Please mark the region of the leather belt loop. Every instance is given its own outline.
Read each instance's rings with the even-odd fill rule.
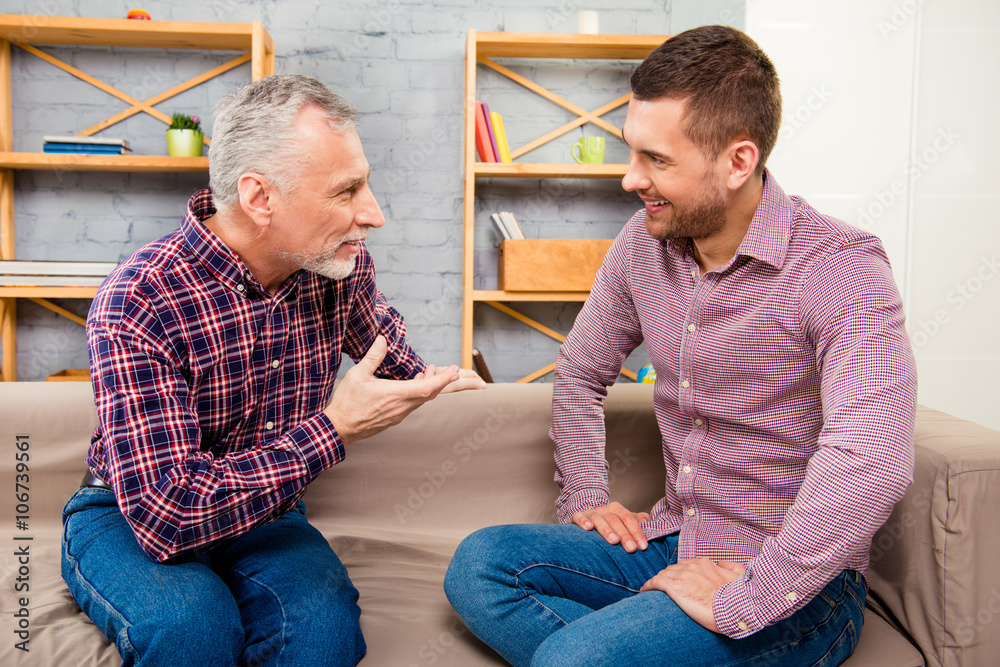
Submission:
[[[98,488],[112,490],[112,487],[106,482],[96,476],[88,469],[84,475],[81,484],[82,487]]]

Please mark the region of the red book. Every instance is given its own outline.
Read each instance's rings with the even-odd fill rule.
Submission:
[[[492,148],[496,163],[502,161],[495,130],[493,126],[493,122],[491,117],[489,108],[487,103],[482,103],[482,108],[484,115],[488,133]]]
[[[490,140],[484,111],[481,103],[476,101],[476,146],[481,162],[497,162],[497,159],[493,152],[492,145]]]

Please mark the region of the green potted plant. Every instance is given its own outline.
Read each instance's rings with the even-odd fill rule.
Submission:
[[[198,117],[174,112],[172,116],[172,121],[167,131],[167,143],[169,156],[201,157],[204,143],[204,135],[200,127],[200,121]]]

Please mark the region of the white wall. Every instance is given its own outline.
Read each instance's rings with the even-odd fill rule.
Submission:
[[[769,166],[787,193],[801,195],[821,211],[873,232],[883,240],[902,292],[918,366],[920,403],[1000,429],[1000,338],[996,335],[1000,316],[1000,194],[994,166],[1000,154],[1000,83],[1000,4],[993,0],[953,0],[949,2],[914,0],[844,0],[834,3],[811,0],[746,0],[746,29],[772,58],[781,77],[784,103],[783,127]]]

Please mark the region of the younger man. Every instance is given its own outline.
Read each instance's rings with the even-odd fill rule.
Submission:
[[[901,302],[879,239],[817,212],[801,199],[787,196],[764,166],[779,130],[781,100],[775,67],[755,42],[736,29],[709,25],[683,33],[662,44],[636,69],[623,134],[632,151],[623,186],[645,202],[609,250],[591,293],[559,355],[554,388],[552,437],[555,443],[560,525],[497,526],[476,532],[459,545],[444,584],[449,598],[470,629],[515,666],[837,664],[851,655],[862,627],[870,542],[912,479],[916,377]],[[657,373],[654,398],[666,469],[665,496],[647,513],[626,508],[609,498],[602,401],[628,354],[644,340]]]

